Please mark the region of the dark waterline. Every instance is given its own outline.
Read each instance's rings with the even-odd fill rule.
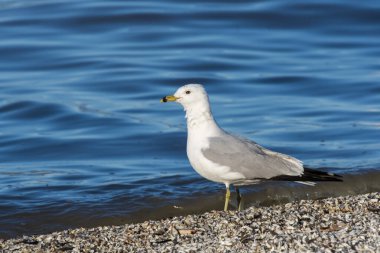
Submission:
[[[73,227],[118,224],[168,216],[217,209],[223,196],[223,186],[204,180],[191,169],[186,156],[186,128],[183,111],[178,105],[159,105],[159,99],[186,83],[203,83],[209,92],[214,114],[220,125],[228,131],[248,137],[269,148],[297,157],[310,167],[323,168],[342,174],[348,179],[337,192],[344,195],[379,190],[377,185],[380,169],[380,83],[380,3],[372,1],[265,1],[224,3],[219,1],[182,3],[172,1],[138,2],[114,1],[39,1],[2,1],[0,8],[0,238],[8,238],[25,234],[41,233]],[[336,194],[335,186],[321,184],[314,188],[273,183],[245,188],[248,205],[273,204],[271,195],[289,201],[299,198],[318,198]]]

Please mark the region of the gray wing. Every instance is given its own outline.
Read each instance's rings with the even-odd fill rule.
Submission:
[[[207,149],[203,149],[202,152],[205,157],[215,163],[229,167],[231,171],[240,173],[244,175],[245,179],[249,180],[260,179],[267,179],[278,176],[283,175],[297,176],[302,174],[304,169],[301,161],[289,156],[268,150],[249,140],[239,138],[226,133],[222,136],[209,138],[210,145]]]

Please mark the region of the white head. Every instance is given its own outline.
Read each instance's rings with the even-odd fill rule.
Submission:
[[[161,99],[161,102],[170,102],[174,101],[179,103],[183,106],[186,111],[194,109],[204,111],[204,109],[208,110],[209,112],[209,101],[208,96],[205,89],[204,88],[201,84],[188,84],[181,87],[176,91],[174,95],[170,96],[166,96]]]
[[[203,135],[210,134],[208,135],[213,135],[222,131],[218,126],[213,117],[210,108],[208,96],[203,86],[199,84],[188,84],[181,87],[176,91],[174,95],[166,96],[161,99],[161,102],[177,102],[181,104],[186,112],[187,124],[190,133],[192,129],[197,129],[201,128]]]

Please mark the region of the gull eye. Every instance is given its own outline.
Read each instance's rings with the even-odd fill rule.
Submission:
[[[188,90],[184,93],[189,94],[192,92],[189,90]]]

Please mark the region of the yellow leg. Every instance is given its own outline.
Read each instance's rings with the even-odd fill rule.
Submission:
[[[225,203],[224,207],[224,211],[227,211],[228,209],[228,205],[230,198],[230,191],[229,187],[230,186],[226,187]]]
[[[241,195],[238,187],[235,187],[235,189],[237,196],[237,201],[238,211],[241,211],[243,207],[242,195]]]

